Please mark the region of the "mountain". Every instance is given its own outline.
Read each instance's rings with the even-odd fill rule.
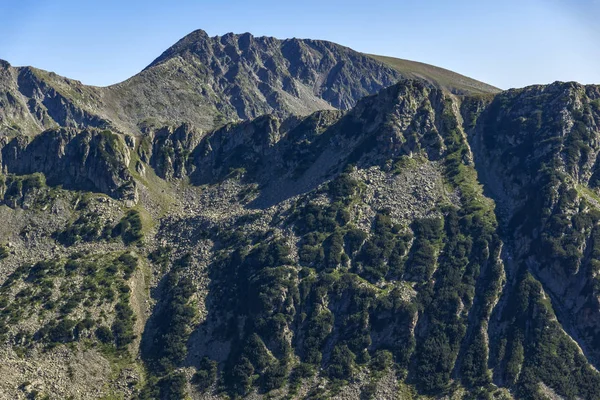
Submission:
[[[416,77],[458,93],[482,92],[495,93],[497,89],[444,70],[414,63],[410,68],[399,68],[396,64],[368,56],[331,42],[295,39],[281,40],[270,37],[255,37],[249,34],[209,37],[204,31],[198,30],[184,37],[138,74],[121,83],[104,88],[94,87],[31,67],[14,68],[4,61],[0,66],[0,100],[3,104],[0,122],[0,134],[36,134],[45,129],[55,127],[108,127],[122,133],[137,134],[148,129],[187,122],[202,130],[209,130],[227,122],[254,118],[267,113],[274,113],[282,116],[307,115],[322,109],[348,110],[362,97],[373,94],[405,77]]]
[[[352,50],[330,42],[297,39],[279,40],[269,37],[254,37],[248,33],[240,35],[228,34],[211,38],[201,29],[188,35],[166,51],[138,75],[121,84],[111,87],[111,91],[123,102],[128,104],[135,98],[142,109],[141,114],[145,116],[143,109],[146,105],[154,110],[158,102],[165,104],[166,111],[159,111],[159,117],[171,112],[180,120],[199,109],[203,111],[204,118],[212,116],[226,120],[249,119],[268,113],[306,115],[321,109],[349,109],[361,98],[394,83],[402,76],[390,67]],[[169,109],[179,103],[194,105],[196,110],[174,109]],[[199,126],[212,126],[213,120],[197,122]],[[157,93],[165,94],[165,99],[157,98]]]
[[[424,80],[431,83],[438,88],[444,89],[459,95],[499,93],[501,90],[485,83],[475,80],[448,70],[427,64],[413,61],[384,56],[370,55],[369,56],[390,66],[399,72],[403,77],[420,80]]]
[[[101,96],[95,88],[85,86],[79,82],[65,78],[31,67],[15,68],[5,61],[0,61],[0,134],[9,137],[26,134],[37,134],[46,129],[60,126],[80,128],[91,126],[96,127],[104,127],[110,125],[108,121],[101,118],[97,109],[101,101]]]
[[[370,399],[595,399],[600,398],[599,347],[600,185],[600,86],[561,82],[494,93],[457,94],[439,83],[405,78],[345,107],[330,105],[348,93],[338,89],[322,108],[305,116],[282,111],[219,124],[209,130],[183,118],[176,124],[143,126],[143,133],[118,129],[115,119],[91,119],[73,110],[61,124],[57,110],[69,105],[67,88],[80,87],[78,107],[90,107],[93,101],[117,108],[104,89],[87,89],[78,83],[32,69],[6,68],[5,93],[22,93],[1,109],[2,114],[47,130],[35,136],[14,132],[1,139],[0,231],[0,392],[7,398],[72,398],[179,399],[249,398]],[[175,59],[196,61],[198,50],[183,39],[141,73],[164,67]],[[52,121],[47,124],[24,111],[29,104],[43,106]],[[244,105],[259,110],[263,103],[253,100]],[[25,82],[34,82],[34,91],[21,91]],[[294,74],[287,65],[280,75]],[[175,102],[162,110],[178,109]]]

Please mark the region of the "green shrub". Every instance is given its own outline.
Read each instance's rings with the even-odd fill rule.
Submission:
[[[42,333],[46,338],[46,339],[49,344],[66,343],[74,341],[75,339],[74,329],[77,323],[73,320],[69,319],[64,319],[56,323],[52,323],[44,328]]]
[[[172,249],[170,246],[161,246],[149,254],[148,257],[154,264],[159,265],[162,269],[166,269],[169,262]]]
[[[100,215],[96,212],[86,212],[80,216],[73,222],[68,225],[65,229],[57,231],[53,233],[53,238],[61,244],[68,247],[80,242],[89,242],[98,241],[104,238],[107,226],[100,223],[101,219]]]
[[[101,325],[96,329],[95,334],[98,340],[106,344],[113,343],[114,339],[114,337],[112,331],[107,327],[103,325]]]
[[[8,246],[1,244],[0,245],[0,261],[8,257],[10,252]]]
[[[217,377],[217,362],[212,360],[207,357],[203,357],[201,361],[197,371],[192,378],[192,382],[198,387],[200,391],[206,391],[215,381]]]
[[[393,355],[390,351],[386,350],[377,350],[374,356],[371,360],[370,364],[373,370],[378,371],[383,371],[391,367],[393,363]]]
[[[187,379],[184,373],[180,373],[174,373],[169,375],[165,377],[159,381],[160,393],[160,399],[169,400],[179,400],[187,398]]]
[[[354,373],[354,365],[356,357],[352,351],[345,345],[337,345],[334,349],[327,372],[329,377],[336,380],[342,380],[347,381],[352,380]]]
[[[115,319],[112,326],[112,330],[117,348],[122,350],[126,348],[136,337],[134,333],[135,316],[133,311],[129,305],[127,300],[123,299],[115,306]]]
[[[116,226],[113,228],[111,233],[112,237],[120,237],[126,245],[135,244],[139,243],[143,238],[143,228],[142,219],[139,212],[136,210],[129,210]]]

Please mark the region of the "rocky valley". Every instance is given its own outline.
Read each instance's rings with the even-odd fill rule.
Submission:
[[[134,78],[100,89],[30,67],[0,66],[0,399],[220,399],[600,399],[600,86],[560,82],[505,91],[426,64],[363,54],[330,42],[228,34],[217,38],[197,30],[179,41]]]

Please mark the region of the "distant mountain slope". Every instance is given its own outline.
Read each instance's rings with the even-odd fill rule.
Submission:
[[[369,56],[390,66],[402,74],[406,78],[418,79],[433,83],[436,87],[448,90],[456,94],[500,93],[501,89],[495,87],[446,69],[419,62],[378,55],[373,55],[369,54]]]
[[[331,42],[306,39],[278,39],[270,37],[255,37],[248,33],[210,37],[199,29],[184,37],[138,74],[123,82],[104,88],[89,86],[53,73],[29,67],[16,68],[3,61],[0,65],[0,134],[14,135],[19,134],[35,135],[45,129],[59,127],[108,127],[124,133],[138,134],[149,129],[186,122],[203,131],[222,125],[226,122],[251,119],[270,112],[280,116],[307,115],[319,110],[335,109],[348,110],[362,97],[372,94],[405,78],[416,78],[458,94],[481,93],[497,93],[498,89],[455,73],[424,64],[377,56],[369,56]]]
[[[36,134],[46,129],[62,126],[79,128],[90,127],[107,127],[112,124],[103,116],[102,92],[97,88],[84,85],[80,82],[61,77],[56,74],[30,67],[13,67],[8,63],[0,60],[0,132],[9,136],[23,134]]]
[[[115,392],[125,399],[212,399],[218,397],[261,399],[377,399],[398,397],[404,399],[599,399],[600,395],[600,172],[600,86],[563,83],[512,90],[493,96],[457,96],[415,80],[405,80],[362,99],[348,112],[321,110],[306,117],[266,115],[203,133],[188,124],[152,130],[137,138],[94,128],[50,130],[28,141],[19,136],[0,146],[3,174],[0,179],[0,284],[0,391],[8,398],[110,398]]]
[[[248,33],[238,35],[230,33],[223,36],[209,37],[204,31],[198,30],[186,36],[166,51],[142,72],[123,83],[106,88],[121,119],[139,121],[151,115],[162,122],[177,120],[186,120],[202,128],[212,127],[226,120],[250,119],[266,113],[307,115],[315,111],[325,109],[349,109],[361,98],[397,82],[402,76],[391,67],[350,49],[330,42],[298,39],[280,40],[269,37],[255,37]]]

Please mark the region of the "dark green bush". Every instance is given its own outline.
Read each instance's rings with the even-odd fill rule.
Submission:
[[[340,380],[352,380],[354,373],[354,365],[356,358],[355,354],[345,345],[338,345],[334,348],[328,371],[327,369],[328,375],[331,379]]]
[[[169,400],[180,400],[186,398],[187,394],[187,379],[184,373],[174,373],[165,377],[159,381],[160,393],[160,399]]]
[[[122,350],[126,348],[136,337],[134,333],[135,315],[128,302],[128,297],[125,297],[115,305],[115,319],[112,326],[112,330],[117,348]]]
[[[96,329],[95,334],[96,336],[101,342],[106,344],[113,343],[114,339],[114,337],[112,331],[107,327],[103,325],[101,325]]]
[[[7,246],[2,244],[0,244],[0,261],[8,257],[9,255],[9,250]]]
[[[139,243],[143,238],[143,226],[140,214],[137,210],[129,210],[116,226],[113,228],[111,233],[112,237],[120,237],[126,245],[135,244]]]
[[[206,391],[216,381],[217,375],[217,362],[212,360],[207,357],[203,357],[201,361],[197,371],[192,378],[192,382],[198,387],[200,391]]]

